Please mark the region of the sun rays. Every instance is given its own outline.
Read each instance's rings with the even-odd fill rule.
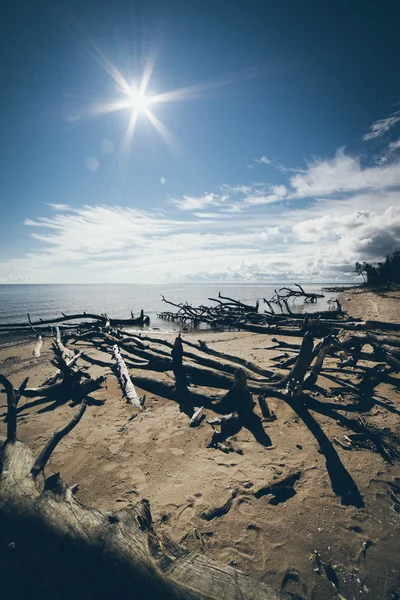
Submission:
[[[149,54],[142,73],[136,80],[132,80],[123,74],[121,70],[110,60],[99,46],[81,29],[79,37],[79,42],[90,56],[114,82],[116,93],[115,97],[105,100],[95,99],[80,113],[79,117],[98,117],[117,112],[126,113],[126,127],[121,146],[121,152],[125,155],[129,153],[139,122],[150,123],[170,149],[177,152],[179,144],[173,134],[161,120],[158,109],[161,104],[198,100],[209,98],[208,92],[212,90],[214,95],[216,89],[227,87],[235,83],[258,77],[260,73],[252,69],[245,70],[230,77],[222,77],[216,80],[203,83],[198,83],[174,89],[149,93],[149,85],[151,81],[155,64],[155,52]],[[126,59],[133,59],[129,55]]]
[[[148,95],[148,88],[152,75],[155,62],[154,58],[149,58],[141,76],[137,82],[129,82],[114,64],[110,61],[99,47],[94,42],[90,41],[90,54],[115,83],[120,97],[105,101],[95,101],[90,104],[85,116],[96,117],[115,112],[124,111],[128,114],[127,124],[122,143],[121,149],[123,154],[128,153],[131,146],[138,123],[140,117],[144,117],[155,129],[163,140],[172,148],[176,143],[174,136],[153,112],[150,107],[155,104],[174,101],[183,98],[167,94],[159,94],[154,96]]]

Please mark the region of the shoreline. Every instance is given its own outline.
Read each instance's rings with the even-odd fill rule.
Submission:
[[[4,327],[6,318],[0,318],[0,347],[7,346],[12,346],[18,343],[28,342],[35,339],[34,334],[37,333],[43,336],[50,335],[50,330],[54,328],[63,313],[59,310],[54,310],[54,305],[49,312],[51,317],[54,317],[55,323],[41,326],[41,322],[44,318],[45,322],[50,323],[49,316],[45,314],[37,315],[36,309],[28,313],[36,319],[35,330],[26,319],[26,315],[12,318],[14,329],[6,332]],[[151,310],[147,311],[150,316],[150,323],[141,328],[135,325],[125,325],[125,331],[139,336],[141,332],[151,334],[159,332],[168,335],[181,330],[180,322],[159,319],[158,314],[166,307],[161,303],[157,311]],[[344,286],[328,288],[318,287],[314,284],[314,291],[325,293],[318,303],[308,303],[293,301],[289,304],[293,312],[300,314],[307,312],[311,314],[316,311],[323,310],[329,310],[332,306],[332,300],[337,299]],[[210,330],[206,324],[200,324],[198,328],[192,331],[195,333]],[[60,329],[68,333],[69,328],[73,332],[74,326],[68,326],[69,320],[66,327],[64,323],[59,322]],[[261,304],[259,312],[262,313],[266,307],[259,295],[258,300]],[[119,319],[118,315],[108,313],[111,319]],[[89,319],[91,313],[96,311],[86,311]],[[122,314],[128,311],[120,309]],[[77,315],[78,322],[82,315]],[[22,330],[18,332],[18,325]],[[185,326],[181,329],[186,332]],[[224,327],[219,330],[224,332]],[[212,299],[208,298],[209,304]],[[249,284],[250,288],[254,284]]]
[[[277,419],[263,422],[263,428],[271,440],[271,446],[263,446],[245,426],[234,437],[234,444],[242,453],[225,453],[209,446],[214,429],[205,421],[216,416],[212,410],[205,409],[206,419],[200,427],[190,428],[188,415],[181,411],[177,402],[137,388],[139,395],[147,393],[146,410],[132,420],[133,408],[126,402],[112,368],[112,354],[83,343],[70,348],[82,349],[94,359],[87,372],[94,378],[104,374],[106,382],[92,396],[104,404],[89,406],[81,422],[57,447],[48,465],[47,474],[58,471],[67,484],[81,484],[76,498],[86,505],[107,510],[128,509],[142,498],[148,497],[156,529],[190,549],[228,565],[233,565],[256,579],[306,600],[336,600],[339,594],[323,571],[318,573],[310,558],[316,550],[324,563],[332,566],[338,578],[342,597],[382,598],[383,581],[387,580],[387,594],[399,589],[400,581],[397,557],[400,552],[400,541],[395,533],[400,517],[393,499],[400,484],[400,467],[397,459],[390,463],[368,448],[346,449],[344,434],[351,434],[350,424],[359,418],[376,430],[393,432],[393,439],[400,436],[398,395],[391,381],[378,384],[376,404],[359,415],[351,398],[328,377],[337,375],[335,359],[329,357],[327,376],[320,379],[312,410],[299,409],[271,395],[266,402]],[[68,422],[77,409],[68,401],[23,398],[18,419],[18,436],[37,455],[53,433]],[[273,350],[272,336],[241,331],[196,331],[182,333],[182,339],[194,342],[201,338],[211,349],[252,361],[266,369],[280,370],[275,359],[283,350]],[[32,353],[35,341],[0,348],[0,369],[17,387],[28,374],[30,387],[38,386],[54,374],[52,340],[45,337],[41,357],[35,358]],[[372,292],[354,290],[342,293],[344,305],[352,316],[399,320],[399,297],[374,296]],[[345,474],[353,480],[366,504],[360,508],[342,503],[334,489],[336,456],[343,467],[336,475],[340,484]],[[288,496],[276,504],[270,503],[270,495],[257,496],[254,492],[291,473],[298,473],[298,481]],[[228,511],[209,521],[201,517],[206,512],[225,505],[233,493],[234,498]],[[147,331],[154,337],[174,342],[177,332]],[[133,381],[147,371],[129,367]],[[345,369],[339,373],[352,383],[355,373]],[[292,345],[301,341],[279,335],[281,339]],[[0,435],[4,434],[6,425],[0,419]],[[5,396],[1,393],[2,414],[5,408]],[[362,361],[364,367],[372,366],[372,362]],[[257,402],[254,412],[261,415]],[[345,401],[348,409],[339,408]]]
[[[339,299],[344,310],[350,315],[355,318],[359,318],[363,320],[376,320],[385,321],[391,323],[400,323],[400,291],[392,290],[374,290],[362,288],[353,288],[340,294]]]

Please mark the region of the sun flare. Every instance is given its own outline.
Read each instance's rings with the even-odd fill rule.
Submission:
[[[134,91],[130,95],[130,105],[133,110],[137,110],[140,113],[147,113],[150,101],[150,98],[143,93]]]

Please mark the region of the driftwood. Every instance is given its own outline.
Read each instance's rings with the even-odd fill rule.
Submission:
[[[331,337],[333,336],[329,336],[323,340],[319,349],[317,357],[315,362],[309,374],[305,380],[304,385],[304,389],[311,389],[316,384],[322,369],[324,361],[328,353],[334,342],[334,338]]]
[[[309,293],[305,292],[301,285],[297,284],[293,284],[299,289],[296,290],[291,288],[285,287],[280,288],[277,292],[275,289],[275,296],[269,301],[272,302],[279,303],[279,301],[286,300],[290,298],[303,298],[305,302],[315,303],[318,298],[322,298],[325,296],[323,294],[313,293]]]
[[[204,408],[204,405],[196,410],[190,420],[189,425],[189,426],[194,427],[198,426],[200,423],[203,417],[202,412]]]
[[[61,356],[63,360],[69,360],[73,359],[75,354],[73,351],[69,349],[62,343],[61,335],[58,325],[56,328],[56,334],[55,343]]]
[[[127,319],[110,318],[106,315],[100,315],[86,312],[69,315],[62,313],[62,316],[49,319],[32,320],[29,314],[27,322],[0,323],[0,336],[19,335],[28,335],[34,332],[36,336],[54,336],[53,326],[58,324],[59,330],[72,333],[78,331],[88,331],[93,332],[97,330],[118,326],[142,327],[150,324],[150,319],[142,310],[139,317]]]
[[[51,319],[40,319],[35,321],[31,320],[29,313],[28,316],[28,321],[24,322],[4,323],[0,324],[0,329],[4,330],[8,329],[25,328],[29,326],[33,327],[47,325],[52,325],[56,323],[62,323],[73,320],[76,321],[78,320],[87,322],[88,318],[91,322],[90,325],[93,325],[96,321],[100,324],[105,325],[108,320],[111,326],[136,325],[149,324],[149,317],[146,316],[142,309],[140,316],[136,318],[124,319],[113,318],[109,319],[107,315],[102,315],[84,312],[70,315],[62,314],[62,316]]]
[[[356,420],[346,417],[341,413],[363,411],[372,403],[375,386],[394,370],[400,371],[398,355],[400,344],[395,328],[387,334],[367,329],[367,323],[341,319],[298,318],[291,315],[265,315],[240,307],[229,299],[220,297],[215,315],[211,317],[205,306],[201,308],[207,319],[231,319],[241,327],[254,327],[271,330],[293,331],[302,341],[301,345],[276,341],[279,347],[290,349],[295,354],[287,361],[290,371],[285,377],[276,369],[265,369],[249,361],[213,350],[203,343],[194,344],[178,336],[174,344],[151,336],[138,337],[104,326],[81,336],[77,333],[71,337],[109,352],[115,345],[126,374],[121,378],[122,388],[130,380],[130,370],[135,369],[134,383],[142,389],[178,402],[181,409],[193,420],[195,407],[210,409],[220,416],[208,420],[215,429],[211,445],[225,452],[240,451],[229,440],[244,425],[264,447],[272,444],[255,409],[252,392],[259,394],[259,402],[264,421],[273,418],[264,398],[271,397],[287,402],[314,434],[326,459],[333,490],[346,503],[362,506],[362,499],[355,484],[342,464],[334,448],[312,416],[310,410],[329,416],[366,439],[367,448],[378,450],[385,460],[390,460],[391,455],[377,433],[370,432]],[[153,593],[170,598],[275,598],[280,596],[263,596],[259,588],[243,588],[240,577],[234,571],[214,576],[216,568],[177,546],[159,537],[152,524],[146,525],[150,517],[146,503],[130,511],[112,514],[85,508],[75,502],[72,494],[58,476],[44,478],[44,466],[61,436],[74,426],[74,422],[57,433],[36,462],[30,455],[29,468],[17,467],[20,478],[11,492],[8,477],[12,467],[3,468],[0,482],[0,542],[11,539],[34,555],[33,541],[25,522],[33,523],[40,540],[39,555],[46,557],[46,573],[58,582],[58,573],[70,572],[64,597],[88,597],[87,590],[96,598],[109,597],[112,584],[113,593],[130,594],[133,580],[138,598]],[[85,410],[87,391],[95,382],[76,365],[79,353],[68,358],[60,335],[55,345],[59,370],[47,394],[68,394],[81,404],[75,419],[81,418]],[[5,464],[17,465],[20,455],[26,457],[30,453],[16,440],[16,417],[20,396],[43,395],[46,387],[15,389],[1,378],[7,392],[7,425],[9,441],[3,448]],[[304,390],[314,390],[320,375],[336,380],[356,402],[339,404],[319,401]],[[373,360],[379,367],[375,369],[354,368],[351,382],[331,375],[326,366],[326,360],[337,361],[345,356]],[[18,570],[36,582],[43,576],[38,558],[29,559],[23,548]],[[256,493],[275,495],[279,499],[291,496],[294,481],[284,479],[275,490],[265,486]],[[62,550],[59,559],[55,556],[47,560],[47,550],[55,545]],[[209,587],[212,575],[218,583],[222,576],[227,590]],[[314,346],[314,332],[326,332],[322,340]],[[216,387],[215,391],[194,387],[193,383],[203,386]],[[365,345],[372,346],[373,354],[362,350]],[[80,550],[74,556],[70,546]],[[201,313],[193,310],[192,320]],[[195,421],[202,415],[197,408]],[[167,372],[161,377],[153,371]]]
[[[57,474],[46,477],[45,466],[58,443],[81,420],[86,408],[84,402],[69,423],[52,437],[35,461],[27,446],[16,440],[16,421],[14,387],[2,377],[1,382],[6,386],[8,401],[8,425],[7,438],[0,450],[1,469],[0,482],[0,543],[5,552],[0,571],[7,582],[14,581],[10,589],[22,589],[25,597],[39,596],[45,600],[54,598],[54,593],[61,600],[107,599],[117,597],[156,598],[172,600],[220,600],[241,600],[245,598],[256,600],[283,600],[286,596],[230,567],[220,565],[202,555],[197,554],[159,535],[154,528],[148,500],[144,500],[134,508],[113,513],[89,508],[75,501],[72,491]]]
[[[124,394],[129,402],[136,408],[141,411],[144,409],[145,396],[139,397],[133,384],[129,373],[125,363],[120,353],[118,346],[115,344],[113,347],[113,352],[116,363],[119,375],[119,380]]]
[[[313,304],[324,294],[308,293],[299,284],[295,284],[298,289],[282,288],[276,292],[274,297],[269,300],[263,299],[268,306],[269,310],[264,312],[259,312],[259,305],[251,306],[229,297],[223,296],[219,293],[217,298],[209,298],[217,306],[193,306],[188,303],[173,303],[162,297],[164,302],[178,308],[177,312],[166,311],[157,315],[162,319],[180,322],[182,326],[190,326],[196,328],[202,323],[211,328],[232,328],[271,335],[281,335],[302,338],[306,330],[316,337],[326,337],[332,332],[338,334],[342,329],[352,331],[400,331],[400,324],[377,321],[362,321],[350,318],[343,310],[338,300],[334,301],[337,308],[333,310],[316,311],[303,313],[296,313],[289,307],[288,298],[301,298]],[[279,306],[282,314],[277,314],[273,307],[273,302]],[[393,357],[392,364],[396,365],[396,356],[390,351],[389,360]]]
[[[41,349],[43,344],[42,336],[40,335],[38,335],[37,340],[35,344],[33,352],[33,356],[36,358],[39,358],[41,353]]]
[[[53,345],[53,349],[56,355],[52,363],[58,367],[56,373],[41,386],[37,388],[29,388],[25,386],[18,393],[18,401],[21,396],[33,398],[34,397],[42,397],[51,399],[58,398],[66,398],[71,397],[76,401],[81,400],[83,396],[79,396],[82,390],[84,396],[89,394],[99,388],[104,378],[103,376],[93,379],[81,369],[77,368],[76,364],[81,355],[81,351],[75,354],[70,351],[62,344],[60,335],[58,331],[56,340]],[[72,354],[71,358],[66,357]]]

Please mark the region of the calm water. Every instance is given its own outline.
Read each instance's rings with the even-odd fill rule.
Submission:
[[[176,310],[161,301],[161,293],[168,299],[177,303],[185,301],[195,305],[212,303],[207,298],[218,296],[218,292],[253,305],[260,298],[260,309],[264,311],[263,297],[269,298],[274,294],[274,290],[285,284],[168,284],[153,285],[123,284],[114,285],[106,284],[80,284],[74,285],[66,284],[64,285],[0,285],[0,323],[26,321],[28,311],[32,319],[62,316],[61,311],[67,314],[79,313],[83,311],[102,314],[107,313],[110,317],[129,318],[131,310],[136,317],[142,308],[151,319],[151,326],[169,330],[173,328],[173,324],[159,320],[155,314],[164,310]],[[325,291],[325,298],[319,299],[316,304],[306,304],[306,311],[329,309],[328,300],[336,295]],[[322,284],[303,284],[305,291],[315,292],[320,291]],[[295,300],[294,309],[303,310],[304,306],[300,300]]]

